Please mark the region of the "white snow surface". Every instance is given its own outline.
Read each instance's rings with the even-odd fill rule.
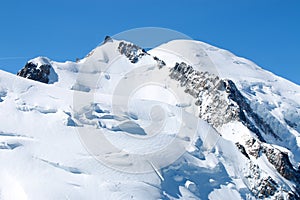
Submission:
[[[233,80],[244,96],[250,100],[252,108],[265,118],[284,140],[278,141],[268,137],[267,142],[285,150],[295,166],[300,162],[300,87],[259,67],[249,60],[238,57],[229,52],[198,41],[177,40],[164,44],[149,51],[150,55],[140,57],[135,65],[117,51],[120,40],[112,40],[95,48],[88,56],[76,63],[72,62],[59,63],[46,58],[38,57],[31,61],[37,64],[50,63],[59,78],[49,85],[22,78],[0,70],[0,200],[18,199],[22,200],[49,199],[168,199],[249,199],[255,198],[249,189],[253,184],[244,178],[249,172],[249,161],[236,147],[235,142],[243,143],[244,139],[251,135],[250,131],[238,123],[226,124],[217,131],[198,117],[198,110],[194,103],[194,99],[185,94],[175,81],[168,78],[168,67],[173,67],[176,62],[185,61],[200,70],[209,71],[221,77]],[[108,156],[107,162],[101,162],[103,155],[94,156],[98,148],[90,149],[82,139],[82,132],[90,133],[101,130],[106,140],[123,150],[117,159]],[[168,154],[154,159],[152,165],[144,161],[142,156],[150,151],[157,151],[173,140],[186,144],[181,156],[168,163],[172,156]],[[270,176],[280,183],[290,185],[289,181],[281,178],[273,167],[263,157],[256,161],[264,163],[261,176]],[[166,68],[160,69],[154,68],[155,64],[152,55],[166,61]],[[126,94],[132,85],[140,85],[142,80],[146,84],[136,88],[128,100]],[[144,141],[138,138],[154,131],[161,133]],[[192,137],[182,138],[179,132],[185,129]],[[105,148],[106,143],[97,140],[105,155],[109,155]],[[137,153],[142,162],[129,159],[132,153]],[[122,119],[130,120],[131,124],[122,124]],[[159,120],[163,112],[164,123],[160,124]],[[162,84],[149,84],[150,80],[154,80]],[[174,154],[183,149],[173,147]],[[128,103],[127,110],[123,110],[124,102]],[[92,105],[96,105],[101,112],[94,109]],[[196,126],[189,128],[189,123]],[[244,134],[238,134],[241,129]]]

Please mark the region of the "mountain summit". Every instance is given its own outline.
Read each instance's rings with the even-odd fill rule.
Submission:
[[[199,41],[187,40],[174,40],[147,51],[135,44],[106,37],[104,42],[93,50],[84,58],[75,62],[69,61],[62,63],[43,57],[32,59],[15,75],[0,71],[0,156],[0,199],[220,199],[225,197],[229,199],[300,199],[300,86],[264,70],[249,60],[236,56],[229,52]]]

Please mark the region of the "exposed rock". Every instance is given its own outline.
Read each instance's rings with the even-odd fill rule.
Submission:
[[[45,62],[39,63],[29,62],[16,74],[19,76],[26,78],[44,83],[52,83],[56,81],[57,81],[58,77],[51,65],[46,58],[38,58],[41,59],[43,61],[48,61],[44,63]]]
[[[185,87],[185,91],[197,99],[196,104],[200,109],[199,117],[205,120],[211,124],[216,128],[232,121],[240,121],[250,130],[256,134],[259,140],[264,142],[263,134],[267,134],[272,135],[275,139],[280,139],[274,132],[270,126],[257,114],[252,109],[248,101],[239,91],[235,85],[231,80],[222,80],[216,75],[205,72],[200,72],[193,69],[193,67],[183,62],[181,63],[176,63],[174,67],[170,71],[170,77],[180,82],[181,87]]]
[[[137,63],[142,56],[148,55],[148,54],[145,50],[138,46],[134,44],[124,42],[120,42],[118,48],[120,54],[125,55],[131,62],[132,63]]]
[[[249,161],[249,174],[246,174],[245,178],[248,180],[250,189],[254,196],[259,199],[263,199],[265,198],[272,197],[272,200],[275,196],[275,194],[278,195],[287,194],[287,192],[278,192],[278,188],[279,188],[278,184],[269,176],[261,176],[262,172],[259,166],[251,161]]]
[[[106,42],[111,42],[112,40],[113,39],[109,36],[106,36],[103,42],[103,44],[108,43]]]
[[[269,177],[262,179],[260,183],[258,189],[257,187],[257,192],[256,196],[261,199],[264,199],[274,195],[276,193],[278,185],[277,184],[270,176]]]
[[[268,160],[283,177],[294,182],[298,185],[300,185],[299,171],[295,170],[289,160],[288,155],[271,146],[269,148],[265,143],[264,135],[269,135],[278,140],[282,139],[277,135],[275,133],[268,123],[256,113],[254,111],[251,107],[248,99],[243,96],[231,80],[223,80],[216,76],[207,72],[200,72],[183,62],[181,63],[176,63],[174,67],[170,69],[170,77],[175,80],[179,81],[181,87],[185,87],[185,92],[193,96],[196,100],[196,105],[200,108],[199,117],[205,120],[217,129],[225,124],[230,122],[239,121],[252,132],[256,134],[257,139],[252,138],[245,141],[245,147],[238,143],[236,144],[240,151],[250,160],[250,155],[256,159],[264,153],[268,159]],[[250,170],[252,175],[246,178],[255,182],[251,190],[257,198],[279,197],[283,194],[298,198],[300,196],[292,191],[278,192],[279,185],[270,177],[264,178],[260,176],[261,171],[258,165],[251,164]],[[295,189],[299,192],[299,187],[297,185]]]
[[[162,67],[166,66],[166,63],[162,60],[155,56],[153,58],[157,63],[160,70]]]
[[[260,141],[265,141],[263,137],[261,136],[264,134],[269,134],[273,136],[274,138],[279,139],[279,138],[265,121],[254,112],[250,105],[248,101],[239,91],[231,80],[225,80],[226,90],[228,94],[228,98],[235,102],[238,106],[238,110],[239,120],[240,121],[250,130],[255,133]]]
[[[283,152],[276,148],[271,145],[266,144],[259,141],[253,138],[250,139],[246,141],[246,146],[245,150],[248,154],[253,156],[257,158],[262,155],[260,154],[265,154],[268,160],[274,167],[280,175],[288,180],[292,181],[296,183],[296,188],[295,188],[299,193],[300,187],[299,189],[300,181],[300,172],[294,168],[290,161],[288,156],[287,153]],[[289,193],[290,199],[296,199],[300,196],[299,195],[293,192]],[[265,184],[265,180],[260,184]],[[268,186],[263,186],[266,187]]]
[[[245,149],[245,147],[237,142],[236,145],[237,147],[243,155],[245,155],[249,160],[250,158]]]
[[[38,66],[34,64],[30,62],[26,64],[17,74],[19,76],[30,79],[41,82],[46,83],[50,82],[49,81],[48,75],[50,74],[50,65],[43,65],[39,68],[36,67]]]
[[[251,173],[247,176],[245,177],[249,179],[250,177],[250,179],[259,180],[261,179],[261,172],[260,168],[257,164],[253,164],[253,163],[251,160],[250,163],[249,169]]]
[[[251,154],[249,155],[256,157],[254,158],[258,158],[260,155],[262,148],[261,142],[253,138],[250,139],[245,142],[247,148],[246,148],[248,152],[248,154]]]
[[[268,160],[276,169],[283,177],[287,179],[295,182],[299,184],[297,185],[300,185],[300,175],[299,171],[295,170],[292,165],[287,154],[275,148],[270,145],[266,145],[265,143],[263,150]]]

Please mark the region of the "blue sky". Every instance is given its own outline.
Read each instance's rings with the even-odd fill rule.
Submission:
[[[285,1],[281,0],[189,0],[183,1],[175,0],[171,1],[163,0],[140,1],[134,0],[121,1],[111,0],[100,1],[96,0],[75,0],[71,1],[55,0],[35,0],[20,1],[14,0],[3,0],[0,4],[0,69],[15,73],[25,64],[27,60],[41,55],[57,61],[73,60],[84,57],[88,52],[101,42],[106,35],[113,35],[129,29],[141,27],[160,27],[169,28],[183,33],[195,39],[229,50],[237,55],[248,58],[267,70],[300,84],[300,20],[300,1],[294,0]]]

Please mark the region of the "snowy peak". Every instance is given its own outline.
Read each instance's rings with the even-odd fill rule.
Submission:
[[[54,84],[62,87],[71,88],[75,90],[88,91],[96,88],[89,88],[89,84],[85,85],[84,83],[77,83],[76,80],[78,73],[86,74],[87,78],[90,74],[90,78],[93,76],[98,76],[105,72],[114,61],[123,57],[130,61],[131,64],[135,64],[144,57],[148,57],[147,59],[153,60],[158,63],[161,67],[165,65],[163,61],[154,56],[152,56],[143,49],[136,45],[126,41],[118,41],[106,36],[104,41],[98,46],[89,53],[81,60],[77,60],[76,62],[72,62],[68,61],[64,63],[55,62],[45,57],[38,57],[29,61],[18,73],[17,75],[26,78],[45,83],[51,84],[56,83]],[[79,84],[87,89],[83,89],[77,85]]]
[[[115,40],[107,36],[102,43],[94,49],[84,58],[75,62],[56,62],[44,57],[39,57],[31,60],[19,71],[17,75],[31,80],[23,79],[4,72],[0,72],[0,109],[7,111],[0,114],[0,121],[4,123],[0,128],[0,158],[1,162],[0,179],[5,181],[0,186],[0,198],[4,199],[18,191],[29,199],[40,199],[45,196],[51,199],[67,198],[64,194],[73,199],[172,199],[219,199],[221,195],[235,199],[300,199],[300,87],[271,73],[264,70],[250,61],[236,56],[229,52],[202,42],[189,40],[175,40],[157,47],[147,52],[143,48],[129,42]],[[50,186],[45,188],[40,179],[45,174],[52,178],[44,180]],[[171,162],[167,162],[179,150],[184,150]],[[33,173],[24,173],[24,168],[19,166],[27,166]],[[174,144],[188,144],[182,147],[178,145],[172,146],[170,141],[180,141]],[[159,134],[150,135],[152,130],[160,130]],[[169,154],[156,149],[169,149]],[[92,138],[87,144],[84,139],[88,136]],[[124,99],[128,108],[122,108]],[[149,151],[158,157],[149,156]],[[8,190],[6,184],[12,189]]]

